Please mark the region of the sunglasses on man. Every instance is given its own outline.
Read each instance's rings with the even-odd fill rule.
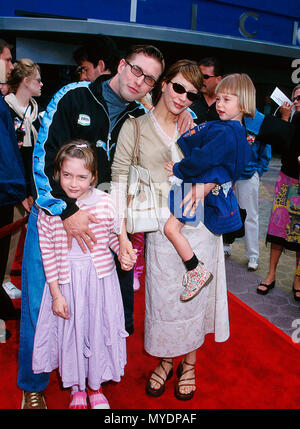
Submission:
[[[202,78],[206,80],[213,77],[217,77],[213,75],[203,74],[202,76],[204,77]]]
[[[186,90],[181,84],[174,82],[170,81],[169,83],[171,83],[174,91],[175,92],[179,94],[183,94],[186,93],[189,101],[194,102],[199,99],[199,95],[200,94],[187,91]]]
[[[299,102],[300,100],[300,95],[297,96],[292,98],[292,101],[295,102],[295,101]]]

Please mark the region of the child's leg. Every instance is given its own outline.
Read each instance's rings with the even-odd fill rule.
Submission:
[[[206,285],[211,281],[213,277],[211,273],[207,271],[202,267],[203,263],[198,260],[185,236],[181,232],[184,224],[179,221],[172,214],[166,223],[164,230],[165,234],[174,246],[179,255],[182,259],[188,272],[186,274],[184,279],[185,289],[180,298],[183,301],[189,301],[199,293],[202,287]]]
[[[86,409],[88,408],[87,403],[87,396],[86,391],[80,391],[77,385],[73,385],[71,389],[71,401],[69,405],[69,409]]]
[[[193,257],[194,253],[188,241],[185,236],[181,232],[182,228],[185,225],[181,222],[171,214],[164,227],[164,232],[167,237],[171,242],[175,248],[177,252],[184,262],[185,262]]]
[[[89,400],[91,408],[92,409],[110,409],[109,403],[102,391],[102,390],[101,386],[98,390],[93,390],[89,388],[88,389]]]

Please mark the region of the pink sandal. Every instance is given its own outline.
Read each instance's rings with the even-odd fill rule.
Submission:
[[[86,409],[88,408],[87,403],[87,395],[85,391],[78,391],[76,392],[72,392],[71,395],[71,401],[69,405],[69,409]]]
[[[88,389],[88,394],[91,407],[91,409],[110,409],[109,403],[107,399],[103,393],[101,388],[97,390],[95,390],[97,391]]]

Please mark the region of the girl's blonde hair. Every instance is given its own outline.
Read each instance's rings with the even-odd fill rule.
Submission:
[[[77,140],[73,140],[61,147],[56,156],[54,163],[54,180],[59,182],[60,178],[60,173],[62,165],[65,159],[75,158],[84,160],[85,164],[85,168],[91,172],[93,177],[91,184],[93,187],[97,185],[98,172],[97,169],[97,161],[96,154],[93,148],[88,141],[79,139]]]
[[[236,73],[225,76],[219,83],[216,88],[215,93],[221,92],[235,95],[238,97],[241,111],[243,112],[244,116],[254,117],[256,109],[256,91],[253,83],[249,76],[246,74],[241,73],[241,74]]]
[[[40,68],[38,64],[27,58],[24,58],[14,63],[14,67],[7,82],[10,88],[13,93],[16,93],[21,83],[26,77],[33,77],[36,71],[40,72]]]

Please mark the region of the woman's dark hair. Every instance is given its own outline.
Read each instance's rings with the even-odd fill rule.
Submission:
[[[150,45],[134,45],[129,49],[124,57],[125,59],[129,61],[136,55],[141,53],[145,55],[153,58],[160,62],[163,71],[165,67],[165,63],[164,58],[162,53],[159,49],[154,46]]]
[[[189,82],[200,92],[200,90],[203,85],[203,76],[196,62],[191,60],[184,59],[176,62],[167,69],[165,73],[161,76],[152,92],[153,105],[157,104],[161,96],[161,89],[164,82],[169,82],[179,73]]]

